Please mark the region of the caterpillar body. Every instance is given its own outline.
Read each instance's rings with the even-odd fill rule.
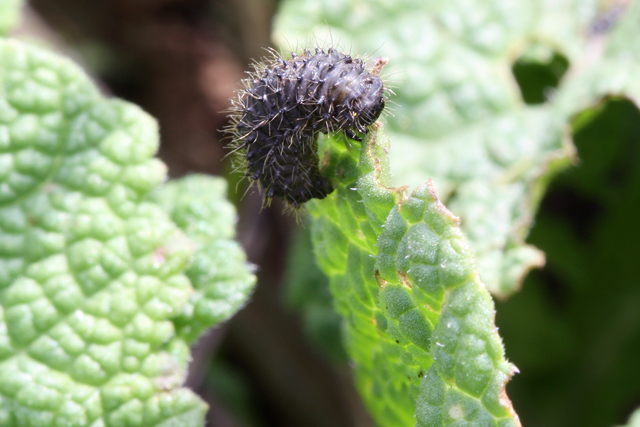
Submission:
[[[231,123],[225,130],[232,138],[231,148],[239,154],[240,166],[252,182],[257,181],[267,205],[273,197],[279,197],[295,209],[312,198],[323,198],[333,191],[330,180],[321,174],[317,150],[317,140],[319,133],[343,131],[349,138],[358,139],[357,133],[363,134],[379,117],[385,106],[385,89],[379,73],[387,62],[388,58],[377,58],[366,64],[363,60],[340,52],[332,48],[325,51],[318,47],[313,55],[307,48],[301,55],[294,54],[287,60],[276,55],[264,64],[255,65],[255,70],[248,79],[243,80],[244,88],[233,102],[231,110]]]

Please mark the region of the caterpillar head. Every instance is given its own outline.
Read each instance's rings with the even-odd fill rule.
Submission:
[[[372,124],[378,119],[385,107],[384,90],[382,80],[377,76],[370,76],[361,83],[362,87],[362,95],[358,101],[359,107],[353,110],[353,114],[357,114],[354,118],[354,127],[362,133],[367,126]]]

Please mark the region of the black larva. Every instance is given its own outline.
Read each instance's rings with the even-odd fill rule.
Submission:
[[[329,49],[326,53],[319,47],[314,54],[307,50],[286,60],[276,55],[264,64],[257,64],[250,78],[243,81],[245,87],[234,102],[231,111],[231,123],[226,129],[233,139],[231,146],[239,155],[242,169],[253,182],[258,181],[267,204],[276,195],[295,208],[312,198],[324,199],[333,189],[330,181],[321,174],[317,150],[317,134],[343,130],[348,137],[357,138],[356,133],[365,133],[368,127],[377,120],[385,106],[385,89],[378,73],[387,62],[387,58],[379,58],[369,62],[368,71],[363,60]]]

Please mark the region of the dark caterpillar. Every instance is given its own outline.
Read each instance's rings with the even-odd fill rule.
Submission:
[[[231,111],[231,123],[225,130],[233,139],[231,148],[242,155],[240,167],[253,182],[258,181],[267,205],[275,195],[281,198],[288,204],[296,208],[311,198],[323,198],[333,191],[331,182],[320,173],[317,149],[317,140],[319,133],[342,131],[351,139],[358,139],[356,133],[365,133],[368,127],[377,120],[385,106],[385,89],[379,75],[382,68],[388,62],[388,58],[378,58],[370,62],[369,72],[362,60],[339,52],[333,48],[325,52],[319,47],[313,55],[306,48],[301,56],[293,53],[291,59],[285,60],[276,55],[265,64],[255,65],[255,71],[250,78],[243,81],[245,87],[234,102]]]

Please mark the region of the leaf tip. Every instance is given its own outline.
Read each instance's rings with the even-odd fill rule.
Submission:
[[[459,217],[455,216],[440,200],[437,194],[433,178],[429,178],[427,182],[427,188],[431,196],[435,203],[437,210],[450,220],[454,225],[459,226],[460,222]]]

